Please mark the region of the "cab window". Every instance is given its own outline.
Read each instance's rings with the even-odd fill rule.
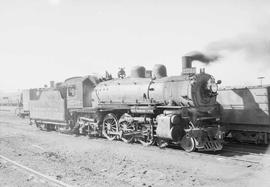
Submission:
[[[68,87],[68,96],[71,97],[75,96],[75,93],[76,89],[75,85]]]

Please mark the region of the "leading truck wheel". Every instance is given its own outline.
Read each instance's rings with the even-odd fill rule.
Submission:
[[[182,138],[180,145],[181,143],[181,147],[187,152],[190,152],[195,151],[196,147],[195,146],[195,139],[186,135]]]
[[[143,127],[142,132],[141,132],[143,136],[144,137],[139,138],[138,141],[144,146],[149,146],[154,144],[154,140],[153,125],[151,124],[147,127],[148,126]]]
[[[107,114],[104,118],[103,123],[102,133],[107,139],[111,141],[115,139],[116,139],[118,130],[118,122],[117,117],[112,113]]]

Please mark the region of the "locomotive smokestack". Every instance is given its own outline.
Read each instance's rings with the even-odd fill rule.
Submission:
[[[192,56],[185,55],[187,56],[183,56],[182,59],[182,73],[183,75],[187,74],[191,74],[196,73],[196,68],[194,68],[192,67],[192,63],[193,59]]]
[[[182,59],[182,69],[189,68],[193,67],[192,66],[192,58],[189,56],[183,56]]]
[[[208,64],[214,61],[218,60],[219,56],[217,55],[207,55],[197,51],[192,51],[194,52],[191,52],[182,57],[182,74],[191,74],[196,73],[196,68],[193,68],[192,65],[192,61],[196,60],[201,62],[205,64]]]

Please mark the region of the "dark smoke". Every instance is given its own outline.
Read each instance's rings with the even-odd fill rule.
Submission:
[[[242,60],[245,62],[253,62],[259,63],[264,66],[268,65],[270,62],[270,25],[268,21],[267,23],[257,25],[255,30],[240,34],[233,37],[216,41],[209,44],[206,47],[202,52],[195,51],[190,53],[184,56],[191,56],[193,60],[197,60],[207,64],[221,60],[225,60],[235,58],[238,60]]]
[[[193,51],[189,53],[184,56],[188,56],[192,58],[192,61],[195,60],[202,62],[206,64],[208,64],[212,62],[217,61],[220,57],[221,56],[216,53],[217,54],[210,54],[210,53],[208,54],[197,51]]]

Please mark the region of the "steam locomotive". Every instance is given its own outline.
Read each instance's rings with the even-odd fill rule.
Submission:
[[[68,79],[63,83],[48,89],[43,90],[38,100],[30,101],[30,120],[41,128],[58,130],[64,127],[80,133],[86,133],[90,136],[103,136],[110,140],[120,139],[127,143],[139,142],[145,145],[151,145],[155,143],[161,147],[173,144],[180,146],[186,151],[189,152],[196,150],[203,151],[216,151],[222,149],[224,130],[219,126],[220,114],[216,99],[219,81],[215,81],[214,77],[204,72],[204,68],[197,75],[196,68],[191,67],[194,59],[190,56],[184,56],[182,59],[182,75],[178,76],[167,76],[167,71],[165,65],[155,65],[153,69],[151,77],[146,76],[146,72],[145,68],[141,66],[137,66],[132,69],[130,77],[121,76],[117,79],[107,80],[101,80],[94,76],[80,77],[75,77]]]

